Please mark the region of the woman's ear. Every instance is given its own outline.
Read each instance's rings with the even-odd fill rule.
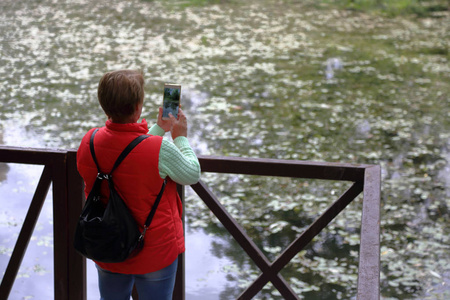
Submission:
[[[137,103],[135,107],[135,111],[134,115],[135,121],[136,123],[138,119],[139,120],[140,117],[142,112],[143,104],[144,103]]]

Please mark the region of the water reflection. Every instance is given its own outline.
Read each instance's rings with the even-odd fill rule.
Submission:
[[[343,68],[343,64],[341,60],[338,58],[328,58],[325,64],[326,68],[325,72],[326,78],[327,80],[331,80],[335,77],[334,75],[335,71],[339,70]]]
[[[219,238],[200,230],[191,230],[187,225],[186,246],[186,251],[185,255],[186,261],[186,299],[212,300],[219,299],[219,295],[222,290],[230,284],[223,270],[234,263],[226,257],[214,255],[213,250],[214,245],[218,245],[225,246],[225,242]]]

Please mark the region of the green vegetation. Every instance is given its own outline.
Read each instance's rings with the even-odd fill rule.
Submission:
[[[414,14],[421,17],[437,15],[436,13],[444,12],[450,10],[450,2],[447,0],[325,0],[321,1],[317,1],[318,5],[328,4],[326,5],[336,6],[340,8],[353,10],[363,12],[377,12],[389,16],[393,16]]]
[[[305,0],[300,2],[305,5],[312,6],[316,8],[327,9],[334,8],[350,10],[369,13],[376,13],[391,17],[402,15],[416,15],[420,17],[441,17],[444,12],[450,10],[450,1],[446,0],[322,0],[318,1],[312,0]],[[203,6],[227,4],[239,5],[246,2],[238,0],[170,0],[164,2],[168,7],[172,6],[179,7]],[[284,0],[278,5],[287,6],[299,3],[299,0]],[[264,5],[274,2],[271,0],[262,0],[260,2]],[[156,1],[154,0],[140,0],[147,2]]]
[[[181,8],[200,6],[206,6],[210,5],[225,4],[236,2],[239,0],[170,0],[163,3],[168,7],[172,6],[177,7],[183,7]],[[144,1],[155,1],[153,0],[141,0]]]

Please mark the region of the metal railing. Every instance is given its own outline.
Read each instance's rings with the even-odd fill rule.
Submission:
[[[270,281],[285,299],[299,299],[280,273],[282,269],[350,203],[362,192],[363,199],[357,295],[357,299],[380,299],[380,192],[381,188],[380,167],[375,165],[363,165],[282,160],[220,157],[208,157],[200,156],[199,160],[203,172],[273,176],[310,179],[318,179],[354,182],[351,186],[333,203],[300,235],[291,243],[275,261],[270,262],[231,215],[227,211],[203,181],[191,186],[262,272],[259,276],[237,299],[251,299]],[[5,147],[0,145],[0,162],[43,165],[44,169],[39,182],[22,228],[0,286],[0,299],[7,299],[10,292],[51,182],[53,185],[54,251],[54,299],[71,299],[82,300],[86,299],[86,260],[73,250],[72,242],[75,226],[84,202],[83,183],[76,169],[76,151]],[[184,255],[180,255],[174,299],[184,299]],[[184,189],[179,185],[180,195],[184,201]],[[133,293],[133,299],[139,298]]]

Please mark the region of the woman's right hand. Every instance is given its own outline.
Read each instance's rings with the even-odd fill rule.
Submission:
[[[178,115],[178,119],[176,119],[170,112],[169,115],[170,119],[172,123],[171,131],[172,137],[173,140],[180,136],[181,136],[187,137],[187,120],[181,108],[179,108]]]

